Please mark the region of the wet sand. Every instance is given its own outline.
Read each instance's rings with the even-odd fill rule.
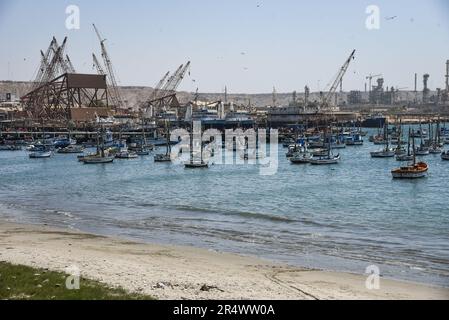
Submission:
[[[0,261],[8,262],[57,271],[63,271],[67,267],[75,265],[81,270],[81,276],[106,283],[112,286],[120,286],[128,290],[151,295],[159,299],[449,299],[449,289],[380,278],[380,288],[371,290],[366,288],[365,283],[367,275],[361,275],[305,269],[278,264],[255,258],[188,247],[137,243],[122,239],[101,236],[65,229],[42,226],[11,223],[0,220]]]

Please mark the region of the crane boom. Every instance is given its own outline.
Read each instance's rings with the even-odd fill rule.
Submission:
[[[169,91],[169,89],[172,85],[179,73],[182,71],[183,65],[180,65],[176,71],[170,76],[164,85],[159,91],[155,97],[155,100],[160,99],[167,95],[167,94]]]
[[[154,88],[154,89],[151,95],[150,100],[151,101],[155,99],[162,87],[166,82],[168,77],[169,77],[170,72],[168,71],[164,76],[157,84]]]
[[[98,60],[95,54],[94,53],[92,54],[93,60],[93,65],[96,69],[98,74],[101,75],[105,75],[105,73]]]
[[[332,95],[335,93],[337,88],[339,84],[342,80],[348,68],[350,63],[354,58],[355,52],[357,50],[353,50],[349,57],[348,57],[343,65],[340,69],[337,76],[331,86],[328,92],[324,98],[322,102],[322,106],[324,107],[328,104],[331,99]]]
[[[169,85],[168,90],[170,94],[174,92],[178,87],[185,75],[190,66],[190,62],[189,60],[186,64],[176,76],[174,80],[170,86]]]
[[[106,74],[109,79],[111,86],[111,97],[114,102],[115,106],[120,108],[124,106],[118,86],[113,66],[105,45],[104,43],[107,39],[102,39],[101,35],[94,23],[93,25],[94,30],[100,42],[101,49],[101,53],[106,70]]]

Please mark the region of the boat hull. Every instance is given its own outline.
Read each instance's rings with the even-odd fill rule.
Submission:
[[[97,164],[112,163],[114,159],[114,157],[84,157],[81,161],[85,164]]]
[[[50,152],[34,152],[30,154],[29,153],[29,158],[34,159],[44,158],[48,158],[51,157],[52,153]]]
[[[422,178],[426,176],[428,171],[428,166],[427,164],[423,162],[419,162],[419,163],[405,167],[398,168],[391,171],[393,178],[398,179],[411,179]]]
[[[203,162],[204,163],[191,163],[189,162],[184,164],[185,168],[192,168],[190,169],[199,168],[208,168],[208,164]]]

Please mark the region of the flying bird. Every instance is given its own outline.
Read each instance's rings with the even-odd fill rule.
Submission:
[[[387,17],[384,19],[388,20],[392,20],[396,18],[398,16],[390,16],[392,17]]]

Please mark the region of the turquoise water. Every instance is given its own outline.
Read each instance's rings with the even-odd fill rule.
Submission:
[[[195,246],[250,255],[301,266],[364,273],[366,267],[372,264],[379,266],[382,276],[449,286],[449,161],[443,162],[438,154],[424,157],[430,168],[429,177],[413,181],[392,180],[390,170],[400,164],[394,159],[371,159],[369,153],[382,147],[368,142],[366,137],[365,145],[338,150],[342,157],[341,163],[334,166],[292,165],[285,157],[286,150],[279,146],[279,172],[272,176],[261,176],[256,165],[214,165],[205,170],[187,170],[181,165],[154,163],[152,155],[131,160],[116,160],[110,165],[83,165],[76,160],[76,155],[57,154],[49,159],[29,159],[26,152],[0,152],[0,217],[15,221],[68,227],[101,234],[119,236],[142,241]]]

